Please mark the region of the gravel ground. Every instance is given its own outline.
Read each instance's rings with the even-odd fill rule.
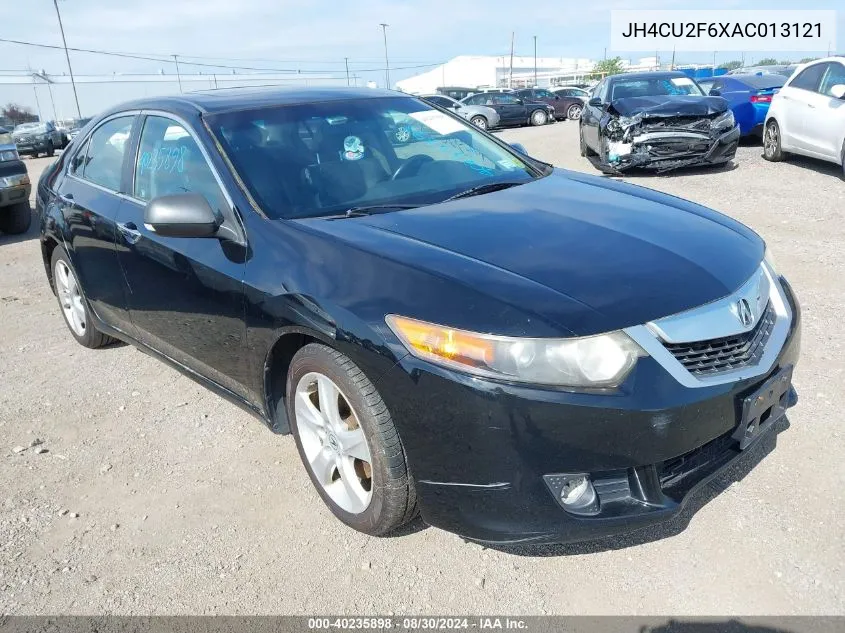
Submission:
[[[291,437],[272,436],[259,422],[164,365],[125,345],[90,352],[73,342],[46,282],[35,230],[23,237],[0,236],[0,562],[0,613],[146,614],[475,613],[498,614],[845,614],[845,550],[842,531],[845,441],[837,401],[843,397],[845,276],[845,187],[834,166],[798,159],[776,165],[763,162],[757,146],[741,146],[734,169],[697,171],[629,180],[714,207],[752,226],[772,245],[779,269],[791,279],[804,307],[803,358],[794,378],[801,398],[774,450],[748,472],[744,469],[700,495],[691,512],[675,525],[627,538],[575,546],[500,551],[466,543],[458,537],[417,523],[393,538],[372,539],[342,526],[321,504],[300,463]],[[522,142],[532,154],[563,167],[595,173],[578,152],[577,125],[569,123],[503,132],[505,139]],[[26,161],[35,181],[47,159]]]

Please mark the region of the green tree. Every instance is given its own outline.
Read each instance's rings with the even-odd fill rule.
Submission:
[[[802,58],[799,63],[804,64],[802,63],[807,63],[815,60],[819,58],[815,57],[804,57],[806,58]]]
[[[740,68],[744,65],[740,60],[734,60],[732,61],[726,62],[719,65],[718,68],[721,69],[732,70]]]
[[[759,59],[758,65],[762,66],[771,65],[777,65],[778,61],[774,58],[764,58],[760,60]]]
[[[596,63],[590,76],[593,78],[599,78],[610,75],[618,74],[624,72],[624,68],[622,64],[622,58],[617,56],[613,58],[601,60]]]
[[[792,64],[792,61],[788,60],[781,60],[779,63],[782,65],[788,65]]]

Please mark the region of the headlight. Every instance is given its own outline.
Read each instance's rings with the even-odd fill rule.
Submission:
[[[12,187],[24,185],[29,184],[30,180],[27,174],[23,174],[19,175],[16,175],[0,178],[0,186],[5,187]]]
[[[18,160],[19,156],[16,150],[4,150],[0,152],[0,162],[4,162],[9,161]]]
[[[476,375],[536,384],[596,388],[618,386],[634,366],[638,357],[648,355],[621,330],[591,337],[561,339],[539,338],[517,338],[475,333],[442,326],[395,315],[387,315],[386,323],[413,355],[440,365]]]
[[[711,121],[711,127],[719,129],[727,127],[733,127],[735,124],[735,119],[732,110],[727,110],[727,111],[718,116]]]

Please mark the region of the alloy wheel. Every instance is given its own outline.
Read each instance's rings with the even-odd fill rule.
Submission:
[[[54,273],[56,281],[56,288],[64,315],[69,326],[77,336],[81,337],[85,335],[87,326],[84,300],[74,273],[64,261],[60,260],[56,262]]]
[[[319,372],[309,372],[300,378],[295,391],[294,411],[296,418],[296,428],[308,466],[325,492],[341,509],[352,514],[359,514],[368,508],[372,497],[372,459],[370,449],[357,415],[352,408],[347,397],[331,379]]]
[[[766,126],[764,137],[764,151],[767,157],[771,158],[776,155],[778,144],[778,131],[776,126],[770,123],[770,124]]]
[[[487,123],[485,118],[480,116],[472,119],[471,122],[479,128],[483,130],[487,129]]]
[[[409,141],[411,137],[411,132],[407,127],[401,126],[395,131],[395,137],[397,141],[401,143],[405,143]]]
[[[582,107],[576,104],[570,106],[568,113],[568,118],[571,120],[579,120],[581,116],[582,111]]]

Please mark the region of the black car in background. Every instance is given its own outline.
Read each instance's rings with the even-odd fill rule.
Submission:
[[[726,470],[762,438],[773,441],[785,409],[797,402],[790,378],[799,353],[800,314],[789,284],[775,271],[761,237],[733,219],[679,198],[608,179],[560,170],[515,151],[502,140],[417,98],[367,88],[227,89],[138,101],[114,107],[94,120],[40,179],[37,196],[41,251],[47,276],[71,335],[89,349],[120,339],[135,345],[253,413],[278,433],[292,433],[306,470],[321,498],[341,521],[367,534],[384,535],[420,514],[427,523],[485,542],[577,541],[626,532],[676,518],[692,493]],[[395,146],[390,139],[390,120],[414,120],[414,142]]]
[[[20,155],[30,155],[36,158],[40,152],[51,158],[54,154],[55,150],[64,148],[68,142],[67,138],[55,125],[52,121],[23,123],[15,127],[12,133],[12,138],[16,145]]]
[[[513,94],[528,102],[535,102],[544,103],[555,108],[555,120],[576,120],[580,119],[583,106],[586,100],[579,96],[574,96],[556,93],[544,88],[528,88],[528,89],[516,90]]]
[[[447,87],[440,87],[435,90],[436,93],[447,96],[459,101],[478,92],[477,89],[467,87],[449,86]]]
[[[511,92],[490,91],[472,95],[461,100],[462,104],[491,107],[499,114],[499,126],[542,125],[556,120],[556,112],[554,107],[544,103],[528,101]]]
[[[579,131],[581,155],[589,158],[603,172],[614,174],[633,168],[645,168],[663,172],[687,166],[725,164],[734,157],[741,132],[726,100],[719,96],[708,96],[693,79],[680,72],[667,72],[627,73],[607,77],[595,86],[581,116]]]

